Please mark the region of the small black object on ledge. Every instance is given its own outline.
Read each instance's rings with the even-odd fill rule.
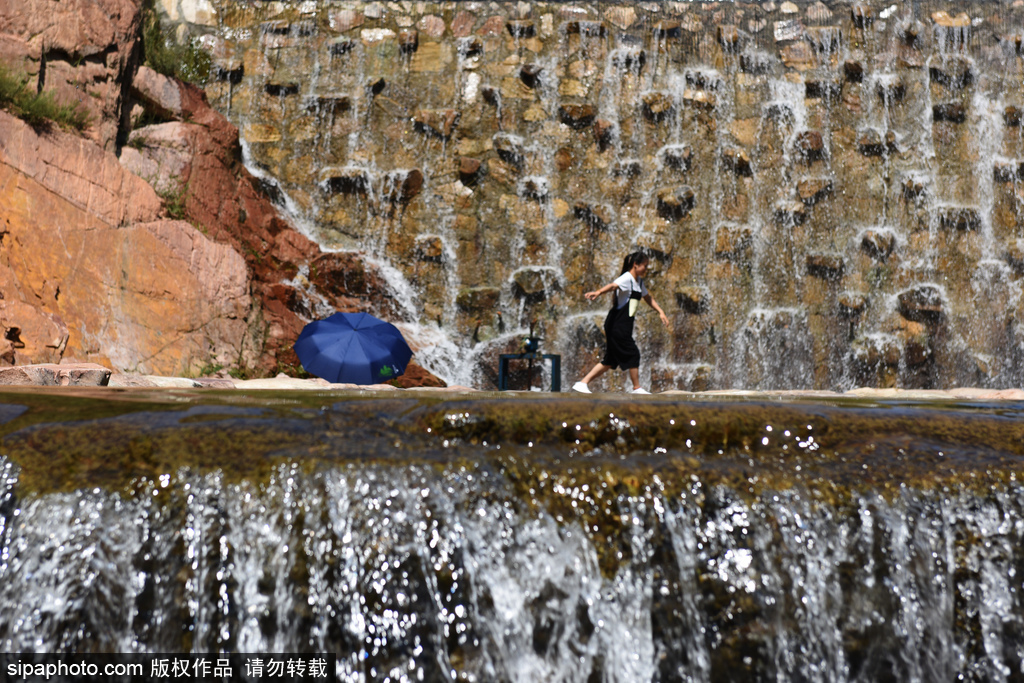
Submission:
[[[560,354],[543,354],[539,352],[539,344],[542,338],[534,336],[533,332],[535,323],[531,323],[529,334],[522,341],[523,352],[516,354],[499,354],[499,390],[504,391],[508,389],[509,360],[527,360],[530,367],[528,376],[532,377],[532,365],[534,360],[551,360],[552,367],[551,392],[561,392],[561,377]]]

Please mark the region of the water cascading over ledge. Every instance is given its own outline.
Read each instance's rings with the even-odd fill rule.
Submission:
[[[330,248],[361,249],[395,267],[393,284],[409,302],[410,336],[438,332],[451,343],[423,349],[418,355],[434,372],[465,385],[493,387],[498,353],[514,350],[532,321],[548,352],[562,353],[566,374],[577,375],[599,358],[603,304],[587,304],[581,295],[616,276],[624,253],[639,246],[655,257],[650,286],[673,320],[667,332],[649,314],[640,321],[644,379],[655,389],[792,388],[1019,386],[1024,380],[1021,344],[1022,135],[1024,6],[1002,2],[438,3],[168,1],[168,20],[210,45],[220,79],[206,88],[212,102],[238,124],[252,164],[276,179],[320,242]],[[523,292],[518,273],[552,273],[536,291]]]
[[[738,681],[1014,681],[1024,676],[1024,430],[1021,403],[763,399],[607,401],[480,397],[462,401],[419,395],[365,397],[335,393],[103,392],[27,392],[6,392],[0,411],[0,645],[4,652],[335,652],[343,681]]]

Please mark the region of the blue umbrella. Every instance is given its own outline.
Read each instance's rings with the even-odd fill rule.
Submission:
[[[303,366],[308,372],[334,383],[352,383],[364,385],[385,382],[402,375],[413,353],[399,330],[393,325],[366,313],[337,313],[325,319],[310,323],[303,329],[293,347]]]

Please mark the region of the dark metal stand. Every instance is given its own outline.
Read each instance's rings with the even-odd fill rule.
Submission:
[[[551,370],[552,374],[551,387],[551,392],[560,392],[561,388],[561,379],[560,358],[559,354],[523,353],[519,354],[501,354],[499,357],[499,390],[503,391],[508,390],[508,382],[509,360],[526,360],[530,362],[531,368],[533,360],[550,360],[552,365]]]

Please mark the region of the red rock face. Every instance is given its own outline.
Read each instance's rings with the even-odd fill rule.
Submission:
[[[92,116],[92,123],[85,136],[105,149],[114,150],[124,101],[122,87],[125,77],[133,68],[132,57],[139,34],[141,17],[137,0],[18,0],[0,3],[0,59],[16,70],[22,70],[44,89],[53,92],[60,103],[76,102]]]
[[[316,316],[304,287],[322,285],[325,303],[339,310],[393,311],[377,275],[354,255],[322,254],[318,246],[290,226],[242,163],[237,129],[208,105],[203,91],[135,65],[130,58],[140,31],[139,7],[129,0],[73,0],[57,3],[31,0],[0,4],[0,57],[33,75],[63,103],[75,97],[93,114],[93,123],[82,137],[56,129],[36,130],[0,110],[0,326],[0,366],[77,361],[100,363],[115,370],[170,375],[194,375],[212,365],[235,367],[260,376],[300,367],[291,347],[307,320]],[[113,151],[127,111],[137,104],[163,123],[135,130],[118,158]],[[421,369],[411,371],[413,386],[436,386],[440,381]],[[123,102],[124,81],[133,75],[130,100]]]
[[[0,252],[0,291],[3,297],[3,325],[7,348],[0,348],[0,357],[15,365],[75,359],[104,364],[113,369],[184,375],[214,359],[256,358],[256,349],[245,350],[255,316],[250,293],[250,279],[243,258],[229,246],[213,242],[187,222],[163,217],[161,200],[146,182],[122,168],[115,157],[94,143],[57,130],[40,134],[19,120],[0,111],[0,202],[4,216],[2,248]]]
[[[436,388],[446,387],[446,383],[441,380],[422,367],[411,361],[404,374],[390,383],[403,388],[421,388],[423,387]]]
[[[302,271],[334,310],[395,313],[377,272],[367,268],[355,254],[322,254],[320,247],[287,224],[255,178],[243,167],[237,129],[225,118],[208,106],[202,91],[142,67],[132,87],[137,99],[172,121],[133,130],[121,157],[122,164],[137,175],[151,179],[155,187],[173,200],[176,210],[216,242],[227,244],[244,257],[252,279],[252,291],[260,306],[266,330],[266,343],[254,369],[262,374],[282,369],[301,367],[291,347],[305,323],[316,315],[306,295],[293,284]]]
[[[210,108],[202,91],[139,67],[130,102],[122,101],[124,79],[135,70],[129,58],[140,29],[138,7],[128,0],[73,1],[54,4],[31,1],[22,3],[0,2],[0,56],[37,78],[63,102],[77,96],[94,118],[84,137],[51,128],[39,131],[0,111],[0,327],[0,366],[77,360],[95,362],[115,370],[170,375],[196,375],[203,366],[222,365],[261,375],[300,365],[291,347],[311,313],[306,295],[290,283],[322,253],[284,220],[242,164],[238,130]],[[350,257],[324,259],[320,274],[332,280],[328,303],[347,310],[371,309],[371,296],[383,290],[373,273]],[[120,160],[113,154],[125,107],[136,102],[167,123],[135,131]],[[354,297],[337,283],[356,284]]]

